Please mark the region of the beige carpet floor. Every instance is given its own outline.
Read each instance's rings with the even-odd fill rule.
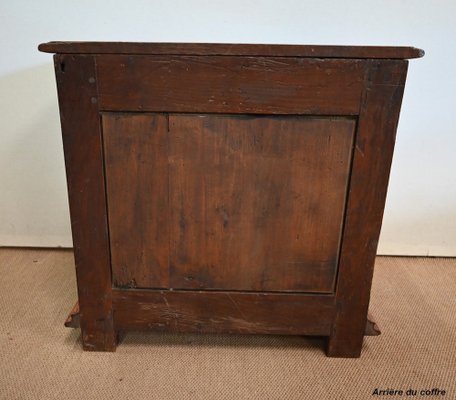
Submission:
[[[383,332],[381,336],[366,338],[361,359],[333,359],[324,357],[322,339],[294,337],[266,336],[190,335],[152,333],[128,333],[115,353],[90,353],[82,351],[78,331],[63,327],[63,322],[76,297],[73,257],[70,251],[0,249],[0,399],[161,399],[342,399],[403,398],[407,396],[372,396],[375,389],[413,389],[418,391],[416,398],[435,398],[456,399],[456,259],[378,257],[376,265],[371,305],[371,310]],[[445,390],[446,396],[420,396],[419,391],[434,388]]]

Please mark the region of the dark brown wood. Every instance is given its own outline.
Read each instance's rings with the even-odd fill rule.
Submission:
[[[355,120],[344,118],[268,117],[224,116],[183,114],[116,114],[104,113],[102,117],[104,133],[113,284],[119,287],[158,288],[191,288],[281,291],[333,292],[337,266]]]
[[[326,58],[403,59],[418,58],[424,56],[424,51],[413,47],[359,46],[336,46],[314,45],[281,45],[259,44],[225,44],[203,43],[140,43],[118,42],[48,42],[39,45],[39,50],[44,52],[55,53],[116,54],[171,55],[231,55],[240,56],[244,55],[259,56],[269,56],[313,58]]]
[[[115,324],[116,330],[143,330],[152,329],[161,331],[190,332],[260,334],[325,335],[329,334],[333,318],[334,306],[334,296],[274,293],[234,292],[143,290],[129,290],[113,289]]]
[[[74,328],[80,328],[80,313],[79,304],[77,301],[71,310],[64,324],[65,327]]]
[[[373,317],[369,314],[368,313],[367,319],[366,326],[364,334],[366,336],[377,336],[381,334],[381,332],[377,324],[373,319]]]
[[[210,56],[148,56],[104,55],[97,57],[97,66],[100,109],[107,111],[226,113],[353,115],[358,114],[364,79],[365,60],[301,59],[303,58]]]
[[[359,357],[365,334],[378,334],[378,328],[367,315],[375,256],[380,230],[397,125],[408,63],[405,59],[423,56],[422,50],[406,48],[318,46],[299,46],[59,42],[40,45],[42,51],[61,52],[55,58],[77,273],[80,319],[85,350],[115,350],[117,330],[146,329],[185,332],[211,332],[328,335],[327,356]],[[77,312],[66,324],[76,326]]]
[[[168,294],[173,292],[166,291],[156,292],[151,297],[147,294],[151,292],[144,292],[139,296],[124,295],[127,293],[123,291],[119,293],[119,303],[124,312],[129,313],[125,308],[130,308],[135,315],[140,316],[132,328],[146,330],[150,329],[150,315],[144,315],[143,311],[138,311],[140,305],[147,310],[153,309],[157,327],[161,331],[165,326],[168,331],[177,330],[183,332],[188,331],[187,325],[192,325],[195,332],[201,332],[203,328],[205,332],[232,332],[243,333],[252,320],[244,321],[244,325],[240,329],[238,324],[234,325],[235,332],[233,326],[227,322],[233,319],[229,317],[225,317],[217,321],[207,321],[207,317],[199,315],[192,310],[188,315],[188,319],[184,320],[183,328],[179,320],[169,318],[172,316],[181,315],[175,311],[180,309],[179,305],[170,305],[169,300],[167,306],[160,306],[156,304],[166,300]],[[73,307],[65,322],[65,327],[72,328],[80,328],[79,313],[79,306],[78,302]],[[379,336],[381,332],[377,324],[369,314],[368,315],[364,336]],[[266,319],[266,326],[263,326],[264,333],[290,333],[282,330],[279,332],[280,326],[270,327],[270,319]],[[123,329],[131,329],[130,316],[120,314],[118,325],[123,327]],[[305,305],[300,303],[300,309],[310,306],[310,302],[316,299],[317,303],[324,303],[320,301],[323,297],[314,297],[311,301],[308,295],[305,301]],[[227,292],[223,292],[216,298],[221,298],[225,296],[230,299],[233,293]],[[326,330],[322,329],[320,335],[327,335],[329,331],[330,325],[327,325]],[[325,307],[324,312],[330,312],[333,307]],[[180,293],[190,293],[190,299],[195,292],[177,292]],[[244,293],[240,300],[244,298],[250,293]],[[247,300],[247,306],[251,306],[251,301]],[[305,331],[306,327],[300,327],[301,331]],[[180,300],[178,297],[170,296],[174,299]],[[125,300],[128,304],[128,307],[123,304]],[[234,292],[235,297],[239,292]],[[232,304],[238,306],[238,302]],[[161,314],[156,311],[160,309]],[[256,332],[255,327],[252,331]],[[116,298],[116,292],[113,297]],[[315,309],[315,303],[312,308]],[[313,323],[310,324],[312,328]]]
[[[106,173],[111,249],[112,277],[114,286],[125,287],[150,287],[165,288],[169,287],[169,279],[168,262],[169,258],[168,209],[168,158],[167,151],[168,119],[167,115],[121,114],[106,114],[102,115],[104,135]]]
[[[54,60],[58,91],[65,159],[76,271],[80,312],[80,321],[84,350],[115,350],[116,343],[112,315],[110,256],[108,230],[103,162],[102,135],[99,119],[95,64],[94,57],[78,55],[56,55]]]
[[[327,350],[328,355],[335,357],[359,357],[361,350],[366,323],[375,258],[382,220],[398,120],[408,65],[408,61],[370,61],[367,71],[365,95],[362,104],[358,125],[344,230],[336,293],[337,311]]]
[[[194,288],[238,290],[316,292],[325,293],[333,292],[336,272],[355,123],[353,119],[264,116],[174,115],[169,116],[170,198],[170,286],[174,288]]]

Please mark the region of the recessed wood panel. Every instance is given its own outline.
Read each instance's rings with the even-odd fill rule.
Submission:
[[[102,116],[105,157],[106,181],[108,197],[108,209],[111,250],[112,277],[114,286],[129,287],[143,286],[148,287],[168,287],[169,278],[168,263],[168,246],[169,242],[168,225],[168,195],[167,116],[162,114],[149,115],[139,114],[108,114]]]
[[[355,121],[347,118],[324,118],[261,116],[175,114],[108,114],[103,114],[103,127],[113,281],[117,287],[260,291],[332,292],[337,269],[341,232]]]
[[[231,290],[332,292],[336,273],[355,121],[350,119],[196,115],[169,115],[170,255],[170,286],[174,288],[190,288]]]

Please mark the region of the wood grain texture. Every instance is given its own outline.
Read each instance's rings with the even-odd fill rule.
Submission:
[[[297,117],[262,117],[171,114],[169,123],[170,179],[170,288],[224,289],[274,291],[333,292],[336,273],[355,121],[351,119],[340,119]]]
[[[248,44],[225,44],[203,43],[149,43],[115,42],[50,42],[39,44],[39,50],[44,52],[57,53],[125,54],[172,55],[199,55],[203,56],[214,55],[227,55],[274,56],[281,56],[323,58],[360,58],[399,59],[416,58],[424,56],[424,51],[413,47],[363,46],[292,45]]]
[[[150,115],[138,114],[120,114],[104,113],[102,117],[104,137],[106,180],[107,186],[113,285],[123,287],[151,287],[164,288],[169,287],[168,268],[169,255],[168,202],[168,157],[167,152],[168,116],[161,114]]]
[[[115,350],[116,330],[149,329],[185,332],[214,332],[329,335],[327,355],[337,357],[359,357],[365,332],[377,333],[367,317],[375,254],[381,225],[397,125],[407,69],[405,58],[422,57],[422,50],[411,48],[324,46],[299,46],[59,42],[39,45],[42,51],[61,52],[55,59],[74,245],[83,343],[86,350]]]
[[[113,289],[115,324],[116,330],[144,330],[151,329],[160,331],[183,332],[192,332],[258,334],[326,335],[330,332],[334,309],[334,296],[316,295],[303,295],[227,292],[140,290],[129,290]]]
[[[98,55],[97,60],[97,70],[99,81],[100,109],[107,111],[125,111],[219,113],[292,114],[354,115],[358,114],[363,87],[365,60],[343,60],[288,58],[244,57],[223,56],[223,57],[174,56]]]
[[[346,215],[336,293],[337,311],[327,350],[328,355],[336,357],[359,357],[361,349],[367,317],[374,263],[381,226],[396,133],[408,64],[407,61],[394,61],[384,62],[370,61],[367,73],[365,95],[359,119]]]
[[[110,257],[103,160],[102,137],[98,111],[95,63],[93,56],[67,55],[56,55],[54,59],[59,99],[61,121],[68,189],[80,311],[80,321],[84,350],[115,350],[116,336],[113,328],[112,311]]]

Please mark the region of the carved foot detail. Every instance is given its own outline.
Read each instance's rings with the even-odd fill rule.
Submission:
[[[366,324],[365,332],[365,336],[377,336],[381,334],[381,332],[378,326],[371,315],[371,314],[368,313]]]
[[[70,313],[64,323],[65,327],[74,328],[79,328],[80,326],[80,317],[79,304],[77,301],[76,303],[71,310]]]

